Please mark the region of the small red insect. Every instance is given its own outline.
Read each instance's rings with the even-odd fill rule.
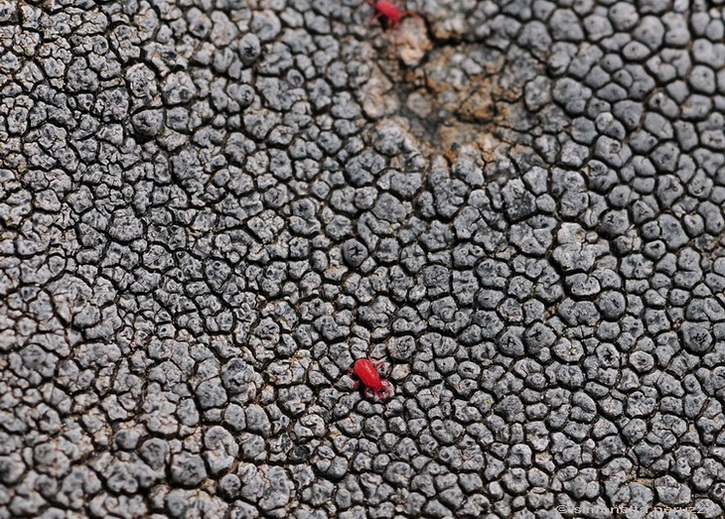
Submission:
[[[376,398],[382,398],[386,396],[393,396],[392,386],[389,381],[382,379],[378,370],[385,364],[382,362],[374,362],[369,359],[358,359],[349,371],[350,376],[355,375],[358,379],[355,383],[354,388],[357,389],[361,384],[365,387],[364,392],[365,396],[370,396],[371,392]]]
[[[379,0],[375,1],[371,0],[363,0],[377,10],[377,14],[373,17],[373,21],[378,18],[381,17],[385,18],[385,24],[386,28],[392,28],[400,25],[401,21],[404,16],[413,16],[421,18],[417,13],[401,9],[398,5],[388,0]]]

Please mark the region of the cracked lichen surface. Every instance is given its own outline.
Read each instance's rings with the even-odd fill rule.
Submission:
[[[421,14],[386,32],[368,4],[355,0],[129,0],[121,2],[0,0],[0,517],[84,518],[511,518],[614,517],[611,507],[630,506],[627,517],[688,518],[718,519],[725,515],[725,216],[725,18],[720,0],[409,1],[407,8]],[[347,374],[355,359],[383,359],[395,395],[386,399],[365,398]]]

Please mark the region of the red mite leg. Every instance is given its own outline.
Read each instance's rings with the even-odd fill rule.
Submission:
[[[401,17],[407,15],[415,17],[421,20],[424,20],[422,16],[417,13],[409,11],[402,11],[401,13]]]
[[[384,383],[384,391],[387,395],[391,396],[393,395],[393,391],[392,384],[388,381],[386,380]]]
[[[376,20],[385,15],[381,12],[377,12],[373,17],[368,23],[372,23]],[[375,4],[371,3],[369,4],[375,6],[373,5]]]
[[[360,386],[360,382],[356,377],[356,375],[354,371],[354,368],[350,368],[348,371],[348,376],[349,376],[354,379],[353,389],[357,390]]]

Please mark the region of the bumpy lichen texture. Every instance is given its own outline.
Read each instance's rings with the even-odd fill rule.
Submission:
[[[0,518],[25,517],[533,518],[610,517],[609,507],[631,506],[628,517],[644,517],[647,509],[696,507],[702,519],[725,515],[723,388],[725,384],[725,216],[725,47],[722,2],[671,0],[407,0],[406,8],[419,13],[391,32],[369,22],[371,7],[354,0],[130,0],[120,2],[0,0]],[[365,400],[344,374],[355,358],[385,359],[396,393],[385,401]],[[652,511],[648,517],[690,517],[681,512]]]

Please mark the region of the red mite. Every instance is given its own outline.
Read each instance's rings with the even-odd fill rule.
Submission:
[[[388,29],[400,25],[402,17],[410,15],[420,18],[418,14],[406,10],[402,10],[393,2],[386,0],[380,0],[376,1],[370,0],[363,0],[377,10],[377,14],[372,18],[374,20],[380,17],[385,18],[385,24]]]
[[[359,379],[355,383],[354,388],[357,389],[361,384],[365,387],[364,394],[369,397],[371,393],[378,398],[382,398],[386,396],[392,396],[393,393],[391,384],[387,380],[382,379],[378,370],[383,366],[383,362],[374,362],[369,359],[359,359],[349,371],[350,375],[354,375]]]

